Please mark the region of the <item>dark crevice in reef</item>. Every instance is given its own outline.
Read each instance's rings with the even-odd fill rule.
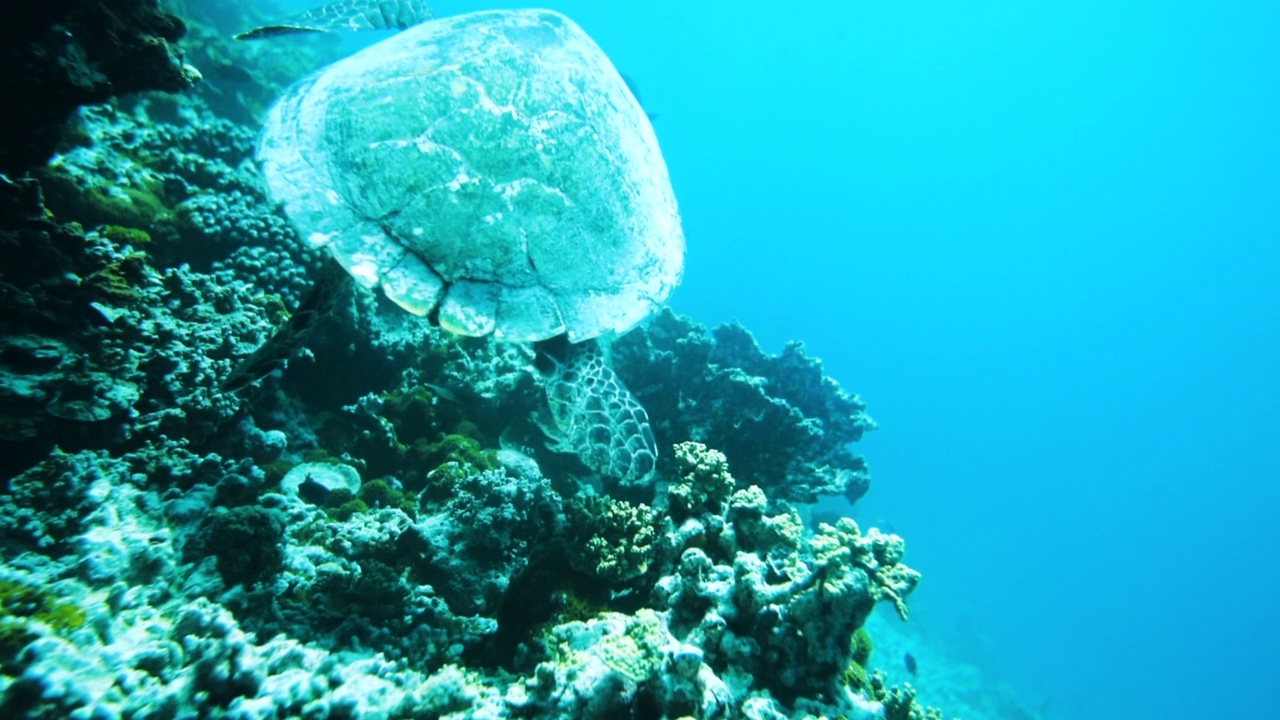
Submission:
[[[608,603],[609,589],[586,575],[572,568],[563,547],[543,552],[511,580],[496,613],[498,631],[485,648],[485,664],[515,670],[521,645],[529,643],[541,630],[567,615],[571,616],[577,611],[587,612],[588,608],[602,608]]]
[[[0,30],[0,104],[6,111],[0,114],[0,172],[19,172],[47,162],[63,134],[65,119],[79,106],[104,102],[114,96],[146,90],[182,91],[192,86],[201,76],[183,61],[183,54],[176,44],[186,31],[185,24],[177,17],[160,9],[156,0],[10,0],[5,3],[5,22]]]

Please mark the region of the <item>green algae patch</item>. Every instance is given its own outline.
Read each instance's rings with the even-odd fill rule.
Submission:
[[[867,671],[873,648],[873,643],[865,628],[859,628],[852,638],[852,657],[850,662],[846,667],[842,677],[843,682],[852,691],[862,693],[870,690],[870,677]]]
[[[81,285],[91,290],[97,296],[116,301],[128,301],[140,299],[143,293],[137,288],[149,282],[153,273],[143,252],[130,252],[95,271],[82,280]]]
[[[100,236],[117,245],[141,246],[152,243],[152,237],[148,232],[136,228],[117,225],[104,225],[97,228],[97,232]]]
[[[391,487],[385,479],[377,478],[363,484],[358,495],[359,499],[372,508],[392,508],[401,510],[412,517],[415,513],[414,504],[404,493]]]
[[[427,499],[442,500],[452,496],[457,486],[471,476],[500,467],[496,452],[485,448],[474,438],[458,434],[449,434],[433,442],[422,440],[416,442],[406,451],[404,459],[407,467],[424,470],[425,474],[420,482]]]
[[[65,635],[83,626],[86,620],[84,610],[74,603],[60,599],[48,589],[13,578],[0,579],[0,657],[6,661],[28,644],[37,639],[47,630],[60,635]]]
[[[88,228],[102,225],[144,229],[150,232],[160,227],[172,213],[162,182],[157,181],[140,188],[121,185],[83,187],[82,182],[63,167],[49,166],[35,173],[41,183],[47,206],[58,217],[73,218]]]
[[[428,437],[437,432],[438,425],[434,404],[437,396],[429,389],[423,386],[417,386],[402,392],[389,392],[382,396],[381,414],[394,427],[398,442],[403,442],[416,438]]]

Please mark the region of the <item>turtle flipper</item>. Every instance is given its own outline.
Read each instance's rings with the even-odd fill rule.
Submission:
[[[424,0],[342,0],[337,2],[314,8],[276,23],[256,28],[236,35],[237,40],[261,39],[291,34],[394,29],[404,29],[431,19],[434,15]]]
[[[237,392],[278,369],[282,368],[305,342],[320,319],[332,309],[345,289],[352,281],[348,274],[334,263],[327,266],[323,274],[287,321],[261,346],[251,355],[240,363],[219,387],[224,392]]]
[[[611,367],[604,347],[598,339],[564,347],[565,358],[555,361],[546,381],[546,395],[552,423],[541,427],[552,440],[556,450],[571,450],[591,469],[603,476],[615,479],[624,487],[636,488],[650,484],[655,469],[658,450],[646,412]]]

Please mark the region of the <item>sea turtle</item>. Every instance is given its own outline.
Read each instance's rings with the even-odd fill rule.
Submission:
[[[270,191],[310,245],[324,248],[360,285],[379,289],[396,304],[457,334],[533,343],[563,336],[569,348],[547,378],[548,400],[561,444],[573,449],[592,469],[630,485],[648,482],[657,452],[644,411],[609,367],[607,354],[595,339],[625,333],[663,304],[682,276],[685,239],[666,167],[648,117],[602,50],[569,18],[546,9],[481,12],[423,22],[334,64],[289,89],[267,114],[257,156]],[[318,315],[323,299],[306,304],[308,316]],[[305,321],[286,332],[305,334]],[[233,384],[254,379],[252,369]]]

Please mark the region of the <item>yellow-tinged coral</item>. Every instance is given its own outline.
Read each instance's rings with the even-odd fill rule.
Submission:
[[[642,608],[633,615],[625,615],[617,613],[602,613],[593,623],[606,632],[598,641],[589,647],[575,651],[562,644],[557,648],[563,653],[562,662],[572,665],[585,665],[588,661],[586,656],[593,655],[606,667],[638,683],[645,682],[656,675],[662,670],[668,647],[675,641],[666,630],[663,618],[652,610]]]
[[[84,611],[76,604],[60,600],[48,589],[14,578],[0,578],[0,654],[12,654],[41,635],[41,625],[56,633],[65,634],[80,628],[86,620]]]
[[[770,516],[764,515],[769,503],[762,489],[755,485],[732,494],[728,516],[738,546],[745,551],[768,553],[780,550],[790,552],[799,548],[804,540],[805,528],[802,518],[794,508],[786,507],[782,513]]]
[[[671,509],[683,515],[697,515],[705,512],[714,515],[721,515],[735,487],[735,481],[729,471],[727,459],[723,453],[696,442],[689,441],[677,444],[673,449],[682,479],[671,486],[668,497]]]
[[[597,495],[588,495],[570,504],[567,509],[572,521],[571,525],[581,533],[570,546],[571,564],[577,569],[610,583],[626,582],[647,573],[653,557],[656,539],[655,512],[648,506]]]
[[[901,686],[888,686],[884,673],[878,670],[869,677],[871,697],[884,705],[885,720],[945,720],[942,712],[937,708],[919,705],[915,703],[916,692],[910,683],[905,683]]]
[[[901,619],[907,620],[908,610],[905,600],[919,582],[920,574],[901,563],[905,550],[905,542],[899,535],[883,533],[873,527],[866,535],[862,535],[856,522],[849,518],[841,518],[835,526],[824,523],[819,526],[819,532],[812,540],[815,556],[824,564],[845,556],[856,566],[865,571],[873,583],[876,599],[892,602]]]

